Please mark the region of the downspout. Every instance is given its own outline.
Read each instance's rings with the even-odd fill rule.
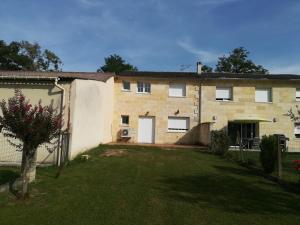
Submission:
[[[65,90],[62,86],[58,84],[58,82],[60,79],[58,76],[55,80],[55,81],[54,85],[62,91],[62,95],[61,110],[61,115],[63,115],[63,111],[65,103]],[[61,147],[62,139],[62,135],[60,135],[59,138],[59,146],[60,146],[58,150],[58,156],[57,163],[59,167],[61,164],[61,151],[62,151]],[[62,127],[61,130],[62,132]]]

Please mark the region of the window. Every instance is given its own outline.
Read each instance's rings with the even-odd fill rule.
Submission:
[[[232,99],[232,88],[230,87],[216,87],[216,100],[221,101],[231,101]]]
[[[189,118],[185,117],[168,117],[168,131],[173,132],[185,132],[189,130]]]
[[[122,90],[130,91],[130,82],[128,81],[123,81],[122,84]]]
[[[149,83],[141,82],[137,82],[137,92],[140,93],[150,93],[151,91],[151,84]]]
[[[271,88],[257,88],[255,91],[255,101],[258,102],[272,102],[272,92]]]
[[[296,91],[296,101],[300,101],[300,88],[297,88]]]
[[[127,115],[122,115],[121,118],[121,124],[124,125],[129,125],[129,116]]]
[[[294,133],[296,138],[300,138],[300,122],[296,122],[295,124],[294,122]]]
[[[169,96],[174,97],[182,97],[186,96],[186,85],[184,84],[170,84],[169,87]]]

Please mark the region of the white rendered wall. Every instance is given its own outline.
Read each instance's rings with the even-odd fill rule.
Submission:
[[[106,82],[88,80],[74,80],[71,85],[70,112],[70,126],[71,130],[70,147],[69,158],[72,159],[77,155],[85,151],[97,146],[102,143],[107,143],[112,141],[111,133],[113,108],[113,86],[114,82],[112,77]]]

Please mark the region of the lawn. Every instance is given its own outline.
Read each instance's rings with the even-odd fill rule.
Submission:
[[[285,191],[275,183],[271,182],[236,164],[213,155],[200,152],[194,149],[183,149],[169,150],[151,147],[129,146],[101,146],[89,152],[91,158],[86,161],[77,159],[67,166],[58,179],[54,178],[57,168],[51,167],[38,169],[37,181],[32,185],[32,198],[24,202],[17,201],[11,194],[0,194],[0,224],[15,225],[55,224],[65,225],[120,224],[137,225],[148,224],[180,225],[187,224],[214,224],[246,225],[297,224],[300,220],[300,196]],[[106,157],[100,154],[110,149],[125,149],[123,155]],[[0,178],[4,172],[8,176],[10,169],[2,168],[0,172]]]

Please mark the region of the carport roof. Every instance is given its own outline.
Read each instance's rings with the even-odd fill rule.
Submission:
[[[23,78],[27,80],[29,79],[33,79],[44,80],[42,79],[60,78],[60,80],[71,80],[75,79],[92,80],[100,81],[104,82],[108,80],[109,78],[114,76],[114,73],[110,73],[90,72],[49,72],[29,71],[0,71],[0,79],[21,79]]]

